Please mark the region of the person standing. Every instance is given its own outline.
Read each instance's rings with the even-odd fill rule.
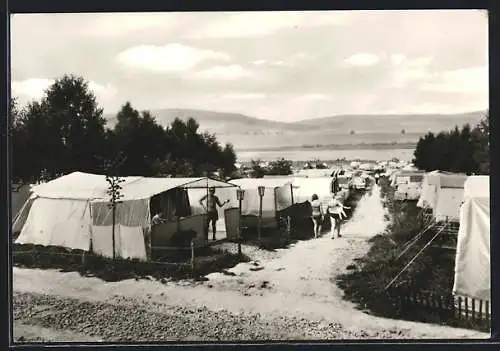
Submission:
[[[335,229],[337,232],[337,237],[341,237],[340,232],[341,221],[343,216],[347,217],[346,213],[345,213],[344,209],[350,209],[350,207],[343,205],[334,194],[329,202],[327,208],[328,217],[330,218],[332,239],[335,239]]]
[[[321,202],[319,199],[317,194],[313,194],[311,203],[312,211],[312,218],[314,225],[314,234],[316,239],[320,234],[321,232],[321,226],[323,218],[323,211]]]
[[[227,203],[229,203],[229,200],[227,200],[222,204],[219,199],[215,194],[215,188],[210,186],[209,190],[209,194],[204,195],[199,201],[200,205],[204,208],[207,216],[206,229],[208,235],[210,223],[212,223],[213,236],[213,240],[216,240],[216,223],[218,219],[218,215],[217,206],[222,207]],[[202,203],[206,200],[206,206]]]

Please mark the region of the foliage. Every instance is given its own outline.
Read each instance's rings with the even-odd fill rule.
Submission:
[[[289,160],[284,160],[286,159],[282,158],[275,161],[272,161],[269,165],[268,175],[289,175],[293,173],[292,168],[293,162]]]
[[[266,171],[261,165],[261,161],[259,160],[251,160],[252,177],[257,178],[262,178],[265,174],[266,176]]]
[[[414,154],[414,163],[416,167],[423,170],[430,171],[438,169],[443,171],[460,172],[468,174],[489,174],[489,130],[488,115],[486,115],[480,123],[472,129],[470,125],[466,124],[460,129],[457,127],[447,132],[441,132],[436,135],[429,133],[419,139]]]
[[[217,171],[224,177],[231,174],[235,169],[236,157],[233,146],[229,144],[221,146],[214,135],[200,132],[198,123],[192,117],[186,121],[177,118],[166,128],[160,125],[149,111],[137,111],[129,101],[125,103],[117,114],[117,123],[114,129],[107,129],[102,109],[98,104],[84,77],[70,75],[64,75],[48,88],[40,101],[32,101],[22,108],[18,106],[16,99],[11,100],[12,139],[13,157],[13,181],[34,182],[44,179],[48,180],[75,171],[94,173],[103,173],[102,159],[111,159],[120,152],[126,154],[127,158],[120,168],[121,176],[200,176]]]

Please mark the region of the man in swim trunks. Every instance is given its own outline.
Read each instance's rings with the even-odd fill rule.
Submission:
[[[210,222],[212,223],[213,236],[213,240],[216,240],[216,223],[218,219],[218,215],[217,206],[222,207],[230,201],[228,199],[222,204],[219,199],[215,194],[215,187],[210,187],[209,190],[209,194],[203,196],[199,201],[200,205],[205,209],[207,216],[207,233],[208,233]],[[207,203],[206,208],[203,202],[206,200]]]

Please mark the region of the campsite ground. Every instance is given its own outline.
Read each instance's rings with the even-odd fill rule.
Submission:
[[[262,340],[402,338],[486,338],[490,335],[473,331],[427,324],[380,318],[359,310],[352,304],[344,300],[342,291],[335,285],[335,279],[356,258],[363,256],[370,247],[367,239],[384,231],[386,225],[379,187],[375,186],[372,192],[361,199],[353,216],[343,229],[344,237],[333,240],[326,234],[321,238],[298,242],[290,248],[271,252],[244,245],[242,251],[253,260],[223,272],[209,274],[206,281],[161,282],[153,280],[129,280],[105,283],[97,278],[85,278],[74,272],[63,273],[58,271],[14,268],[13,276],[14,290],[14,334],[16,339],[56,341],[94,340],[115,341],[207,340]],[[227,249],[234,250],[234,245],[224,244]]]

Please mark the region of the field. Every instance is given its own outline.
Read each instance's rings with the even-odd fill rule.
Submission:
[[[335,282],[358,259],[366,255],[372,245],[369,240],[384,232],[389,222],[378,185],[360,198],[355,211],[342,230],[343,237],[332,240],[328,233],[317,239],[302,240],[283,248],[267,250],[243,244],[243,253],[250,259],[231,268],[205,275],[204,279],[159,280],[153,277],[105,282],[98,277],[83,276],[77,272],[63,272],[53,269],[24,268],[13,267],[13,303],[15,327],[14,334],[17,340],[31,340],[176,341],[209,341],[230,340],[234,341],[293,340],[392,339],[488,338],[486,333],[431,324],[389,319],[375,316],[344,299],[344,292]],[[236,250],[235,244],[222,244],[218,249],[232,251]]]
[[[282,158],[293,161],[308,161],[318,159],[322,161],[331,161],[343,159],[348,160],[369,160],[380,161],[389,160],[393,158],[398,158],[399,160],[412,161],[414,149],[336,149],[310,149],[304,148],[300,150],[288,150],[276,151],[270,150],[248,151],[237,151],[238,162],[248,162],[252,160],[273,161]]]

